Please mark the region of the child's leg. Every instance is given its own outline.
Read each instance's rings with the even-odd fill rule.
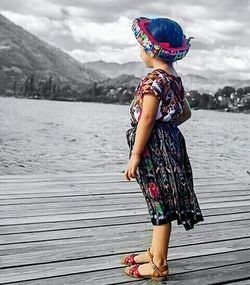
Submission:
[[[168,250],[170,238],[172,226],[171,221],[170,223],[159,225],[154,225],[153,228],[153,232],[151,248],[151,252],[154,256],[153,259],[154,263],[158,266],[162,265],[166,265],[167,262]]]

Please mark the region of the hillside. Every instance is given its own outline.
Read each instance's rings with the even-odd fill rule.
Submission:
[[[150,71],[150,69],[145,67],[142,62],[130,62],[122,64],[113,62],[107,62],[100,60],[101,61],[89,62],[83,63],[84,67],[94,70],[101,70],[102,72],[103,73],[112,78],[117,77],[123,74],[133,75],[139,77],[141,77]]]
[[[110,87],[117,88],[122,87],[131,88],[135,88],[138,84],[140,82],[140,78],[133,75],[122,74],[117,77],[114,78],[110,78],[99,84],[99,86],[106,87]]]
[[[200,92],[208,92],[206,93],[212,92],[212,93],[216,92],[219,88],[223,88],[225,86],[232,86],[236,88],[250,85],[250,80],[225,79],[211,78],[204,77],[196,74],[189,74],[185,75],[179,74],[182,78],[183,85],[186,91],[192,90],[196,90]],[[130,62],[122,64],[112,62],[98,61],[91,62],[83,63],[85,67],[96,71],[101,70],[103,73],[112,78],[118,77],[120,75],[124,74],[133,75],[136,77],[142,78],[146,74],[152,70],[152,69],[145,67],[142,62]]]
[[[97,71],[87,69],[83,65],[61,50],[47,43],[18,26],[0,14],[0,86],[11,84],[11,80],[14,78],[19,81],[34,73],[39,76],[44,77],[52,76],[62,82],[68,82],[75,85],[82,84],[87,84],[94,81],[98,82],[102,81],[107,77]]]

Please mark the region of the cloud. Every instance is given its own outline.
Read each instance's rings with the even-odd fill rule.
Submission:
[[[63,21],[51,20],[45,17],[37,17],[33,15],[22,14],[11,12],[3,12],[2,14],[9,19],[33,34],[38,36],[48,42],[56,46],[63,47],[59,45],[61,44],[67,46],[67,40],[71,40],[72,43],[74,40],[72,36],[72,33],[68,25]],[[72,47],[75,47],[75,43]]]
[[[131,23],[129,19],[121,16],[117,23],[102,23],[104,24],[89,22],[85,22],[83,19],[79,18],[72,20],[68,21],[68,25],[70,26],[73,36],[76,42],[80,42],[84,39],[86,39],[95,46],[101,47],[105,45],[117,47],[122,47],[126,48],[127,47],[135,44],[134,38],[132,36],[131,27]]]
[[[109,62],[113,62],[124,63],[128,61],[137,61],[139,60],[139,56],[140,50],[138,46],[135,46],[127,48],[128,49],[117,48],[109,46],[105,46],[99,49],[96,49],[96,51],[91,51],[87,52],[84,50],[80,49],[76,49],[68,53],[76,59],[82,62],[90,62],[94,61],[101,60]]]
[[[42,17],[42,18],[46,18],[52,20],[57,20],[62,21],[65,17],[65,13],[63,13],[62,7],[46,1],[46,0],[42,1],[30,0],[21,1],[23,0],[10,0],[12,1],[5,0],[1,0],[0,5],[0,9],[1,13],[4,12],[10,12],[22,15],[33,16],[38,19]]]
[[[181,67],[182,73],[185,74],[194,73],[206,77],[211,78],[215,77],[219,79],[229,78],[242,79],[249,79],[250,73],[249,65],[250,59],[250,50],[245,47],[238,47],[234,47],[224,48],[216,48],[210,51],[208,50],[192,50],[187,54],[185,58],[178,63]],[[189,71],[192,70],[192,72]]]

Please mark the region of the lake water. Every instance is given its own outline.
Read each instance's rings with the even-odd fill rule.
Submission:
[[[71,102],[9,98],[0,97],[0,137],[1,153],[0,174],[83,173],[120,173],[126,169],[128,158],[128,148],[125,133],[130,126],[129,119],[129,105],[121,105],[85,102]],[[218,175],[223,175],[237,177],[249,177],[250,165],[250,114],[232,113],[204,110],[192,110],[192,117],[182,125],[178,126],[185,138],[190,160],[195,177]]]

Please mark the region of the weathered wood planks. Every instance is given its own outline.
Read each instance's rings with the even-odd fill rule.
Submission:
[[[125,181],[122,173],[106,174],[43,175],[26,175],[4,176],[0,177],[0,284],[54,285],[69,284],[127,284],[133,282],[145,284],[146,280],[139,280],[125,275],[122,270],[123,266],[120,262],[120,257],[127,253],[144,251],[149,245],[152,232],[152,226],[149,219],[145,201],[140,189],[135,181]],[[242,181],[222,176],[215,177],[194,177],[195,189],[205,220],[195,226],[193,230],[185,232],[183,225],[177,225],[176,221],[172,222],[172,231],[168,258],[170,269],[169,279],[163,284],[240,284],[245,285],[250,283],[250,186],[248,181]]]

